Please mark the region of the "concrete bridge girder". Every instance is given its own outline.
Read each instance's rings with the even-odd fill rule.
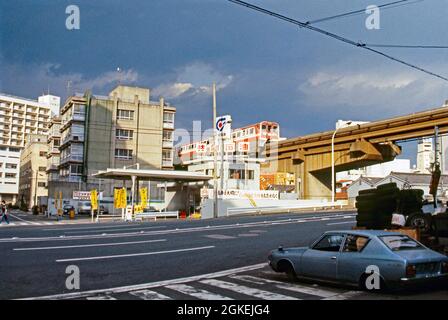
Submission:
[[[283,159],[277,161],[277,171],[284,172],[294,172],[296,177],[296,188],[301,198],[312,199],[331,199],[331,146],[316,149],[302,150],[298,150],[291,155],[293,156]],[[392,143],[373,144],[364,140],[359,140],[350,144],[336,145],[334,154],[335,164],[335,172],[350,170],[359,168],[392,160],[401,153],[401,148]]]

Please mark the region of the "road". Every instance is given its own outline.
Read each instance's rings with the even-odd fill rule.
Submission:
[[[266,264],[268,251],[279,246],[307,246],[323,232],[329,230],[350,229],[354,224],[354,214],[350,212],[325,212],[321,213],[239,217],[202,221],[164,221],[137,223],[64,224],[38,225],[13,225],[0,227],[0,252],[1,256],[0,277],[0,298],[7,299],[46,297],[56,299],[70,298],[79,299],[308,299],[398,299],[402,296],[365,293],[348,288],[332,287],[323,284],[289,282],[284,275],[273,273]],[[80,272],[80,290],[69,291],[66,287],[66,268],[72,265],[78,267]],[[422,295],[426,297],[448,299],[448,292],[441,289],[428,292],[417,292],[405,295],[408,299]],[[22,220],[11,217],[12,222],[24,222],[25,218],[14,215]]]

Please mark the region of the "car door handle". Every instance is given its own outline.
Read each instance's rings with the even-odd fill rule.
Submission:
[[[331,258],[332,260],[336,260],[338,258],[336,256],[332,256]]]

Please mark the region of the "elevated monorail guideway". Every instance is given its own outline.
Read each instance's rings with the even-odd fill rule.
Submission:
[[[397,142],[410,139],[426,137],[434,135],[434,129],[437,125],[440,134],[448,133],[448,104],[442,107],[393,118],[340,128],[334,140],[334,155],[336,172],[354,169],[393,160],[397,155],[401,154],[401,147],[396,144]],[[296,174],[296,189],[301,197],[307,199],[331,199],[331,153],[333,130],[284,140],[271,145],[267,156],[271,165],[271,169],[280,172],[292,172]]]

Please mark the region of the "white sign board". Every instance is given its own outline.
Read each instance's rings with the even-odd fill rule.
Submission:
[[[231,126],[232,120],[230,115],[224,115],[226,116],[221,116],[216,118],[215,129],[217,132],[221,133],[225,136],[229,136],[231,133]]]
[[[223,199],[245,199],[249,198],[254,199],[272,199],[279,200],[279,192],[272,190],[250,190],[228,189],[223,190],[218,190],[218,198]],[[213,199],[213,189],[201,189],[201,197],[206,198]]]
[[[79,200],[90,201],[90,191],[73,191],[73,197],[72,195],[73,200]]]

